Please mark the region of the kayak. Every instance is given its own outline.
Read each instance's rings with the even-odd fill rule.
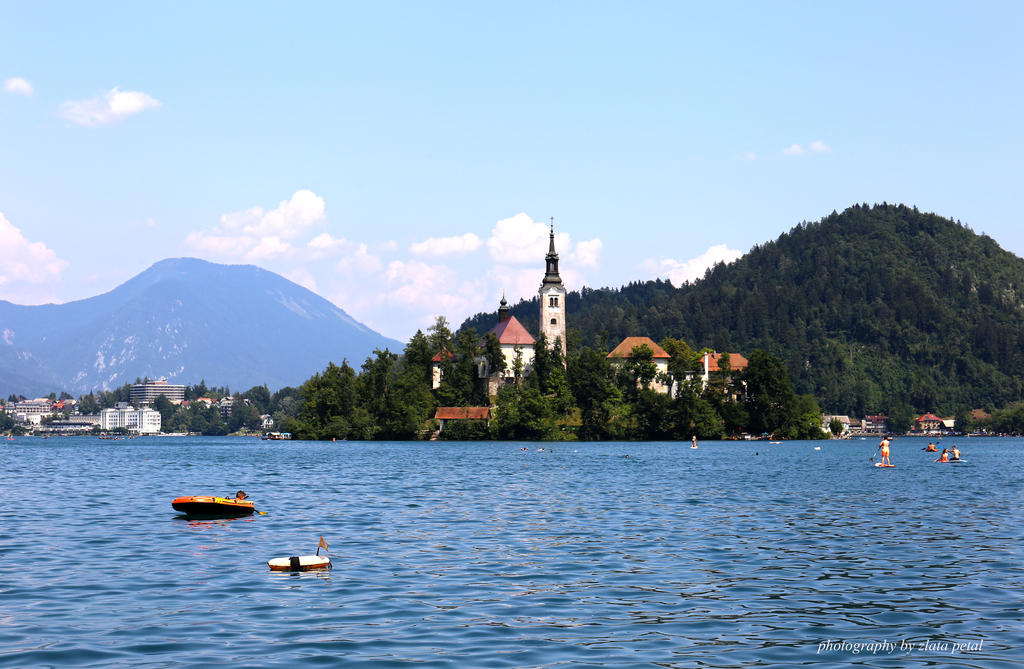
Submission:
[[[331,561],[327,556],[311,555],[305,556],[298,556],[275,558],[268,561],[269,568],[273,571],[306,571],[320,569],[331,569]]]
[[[227,498],[212,496],[184,496],[172,500],[172,507],[178,511],[190,515],[219,516],[223,517],[230,516],[242,516],[254,514],[254,502],[243,499]]]

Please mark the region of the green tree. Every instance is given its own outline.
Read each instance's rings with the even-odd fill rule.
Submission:
[[[581,423],[578,433],[579,438],[585,440],[598,440],[608,438],[611,431],[611,419],[621,405],[623,395],[613,382],[613,371],[605,355],[586,346],[577,355],[570,358],[568,375],[572,393],[580,410]]]
[[[94,394],[90,392],[88,395],[84,395],[79,398],[78,408],[80,413],[88,415],[96,414],[100,411],[100,406]]]
[[[492,332],[488,332],[484,337],[484,357],[487,363],[488,369],[490,374],[503,374],[506,368],[506,360],[498,337]]]
[[[366,421],[364,416],[356,412],[356,374],[346,361],[339,367],[330,362],[324,371],[316,374],[304,383],[299,390],[302,403],[294,430],[299,438],[311,439],[348,438],[350,433],[356,438],[363,438]]]
[[[490,432],[495,439],[504,440],[526,440],[533,441],[551,438],[554,434],[553,418],[550,405],[534,386],[512,384],[504,386],[499,390],[493,418],[490,427]]]
[[[796,396],[791,387],[788,372],[780,360],[760,349],[756,349],[751,355],[743,377],[746,383],[746,408],[749,415],[749,431],[754,434],[772,434],[782,431],[796,418]]]

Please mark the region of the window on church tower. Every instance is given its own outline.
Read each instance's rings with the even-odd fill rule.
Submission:
[[[553,318],[552,318],[550,322],[550,323],[552,326],[557,325],[557,319]]]

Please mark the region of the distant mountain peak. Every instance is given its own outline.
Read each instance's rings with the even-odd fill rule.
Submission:
[[[180,383],[208,381],[241,389],[265,383],[272,388],[299,384],[332,361],[365,359],[376,348],[401,349],[401,344],[368,328],[327,300],[277,274],[253,265],[223,265],[196,258],[184,257],[163,259],[105,294],[61,305],[26,307],[0,302],[0,320],[4,345],[0,345],[0,392],[30,394],[65,390],[75,393],[116,387],[140,377],[165,378]]]

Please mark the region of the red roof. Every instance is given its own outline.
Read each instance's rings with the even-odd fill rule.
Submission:
[[[918,422],[931,421],[941,421],[942,419],[935,415],[930,413],[926,413],[916,420]]]
[[[743,356],[737,353],[729,353],[730,369],[735,371],[745,369],[749,364],[747,359]],[[721,371],[717,362],[723,354],[717,353],[708,353],[708,371],[711,372]]]
[[[448,360],[452,360],[454,357],[452,353],[446,350],[442,350],[444,351],[439,352],[432,357],[431,362],[442,362],[442,355],[446,356]]]
[[[490,419],[490,407],[484,407],[438,407],[435,414],[434,418],[440,420],[465,419]]]
[[[664,358],[666,359],[671,357],[664,349],[648,337],[627,337],[607,355],[607,358],[632,358],[632,349],[638,346],[645,345],[653,352],[653,358]]]
[[[508,320],[502,321],[489,331],[494,333],[501,344],[527,346],[531,346],[535,343],[534,339],[516,318],[512,316]]]

